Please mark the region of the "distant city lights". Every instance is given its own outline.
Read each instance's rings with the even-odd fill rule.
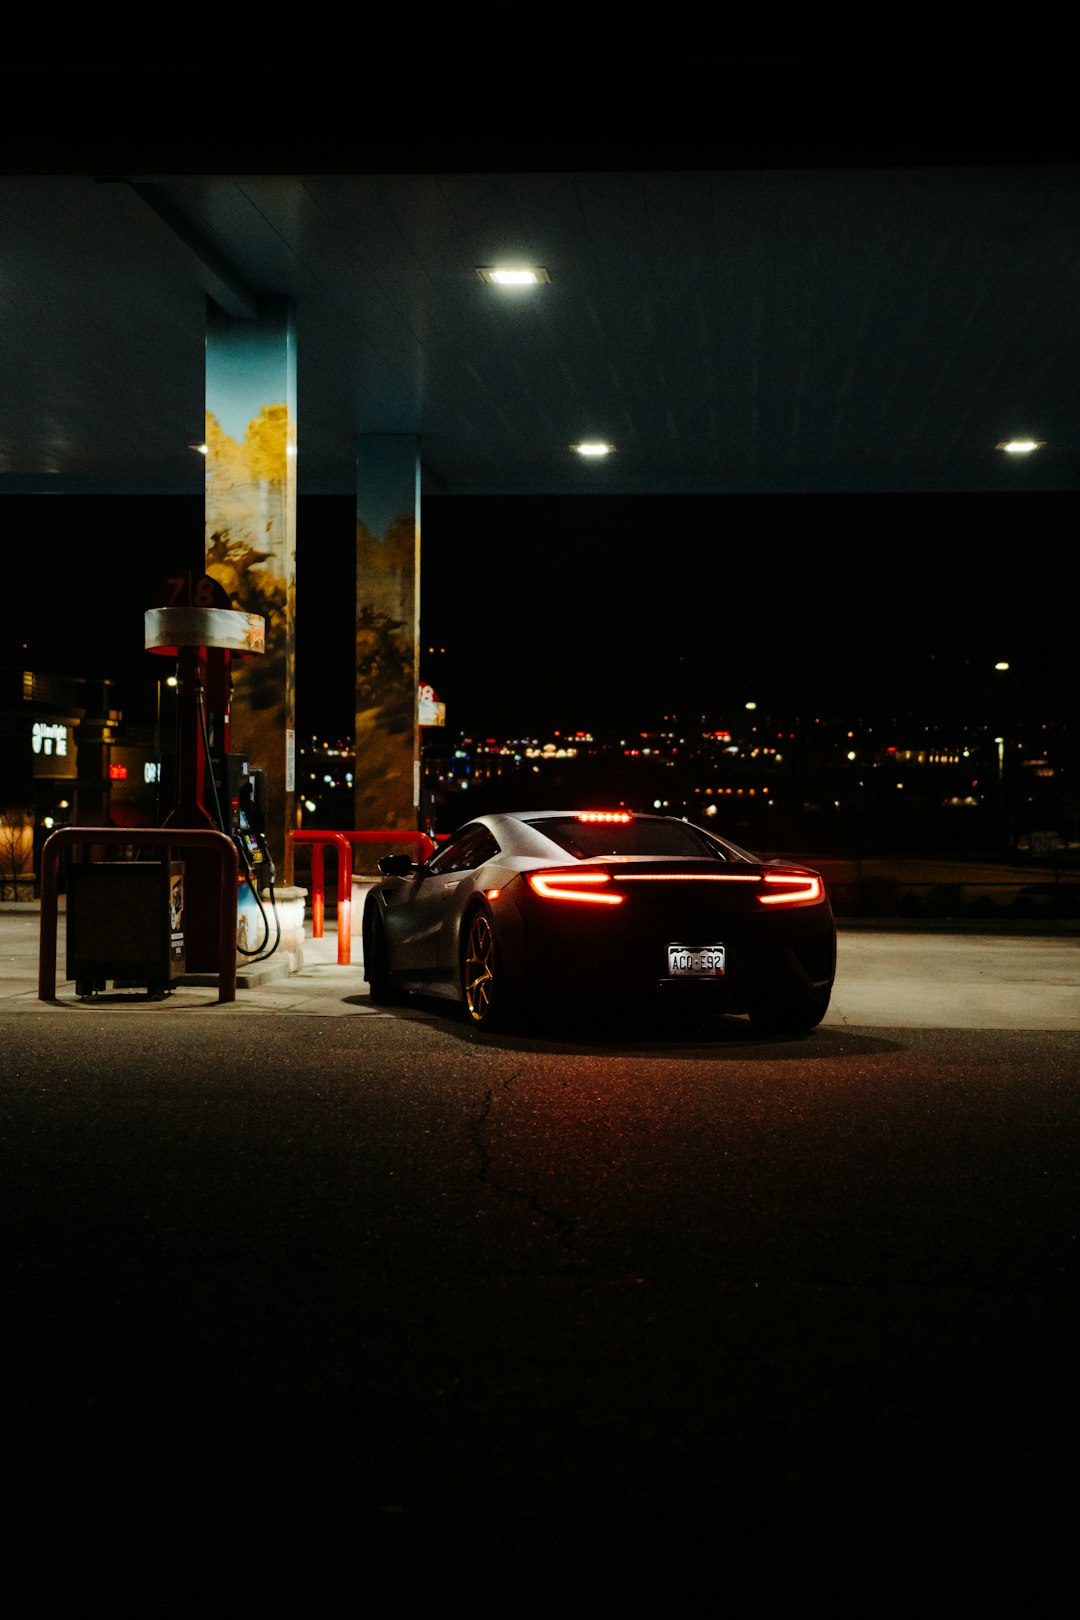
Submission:
[[[564,728],[541,736],[430,738],[421,769],[424,814],[441,832],[465,819],[464,793],[487,809],[487,795],[514,794],[515,786],[540,801],[539,782],[550,773],[557,794],[564,795],[571,775],[579,775],[587,793],[597,781],[615,801],[607,811],[574,812],[589,820],[616,820],[628,813],[626,794],[643,794],[636,808],[708,820],[734,816],[733,828],[759,828],[782,815],[823,814],[843,818],[882,794],[898,805],[918,794],[953,817],[981,806],[985,816],[994,808],[971,768],[981,759],[997,781],[998,801],[1009,769],[1034,793],[1037,778],[1052,781],[1061,773],[1061,761],[1047,750],[1047,725],[1041,727],[1038,741],[1000,736],[990,724],[964,724],[957,735],[944,735],[928,724],[895,718],[889,724],[907,729],[898,742],[887,742],[879,726],[807,715],[776,729],[781,716],[770,714],[765,702],[738,699],[733,706],[746,712],[741,730],[723,725],[725,715],[701,716],[701,730],[676,723],[675,714],[663,716],[671,725],[629,736]],[[305,751],[305,786],[299,796],[308,826],[337,825],[354,790],[353,746],[350,738],[313,739]],[[803,804],[799,776],[792,777],[784,762],[798,738],[803,753],[799,772],[817,771],[814,790]],[[850,793],[837,795],[838,781],[827,774],[841,768]],[[985,667],[1009,671],[1008,660],[989,661]],[[607,763],[612,776],[596,775]]]

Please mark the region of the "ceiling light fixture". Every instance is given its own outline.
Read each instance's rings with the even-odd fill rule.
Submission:
[[[603,441],[581,441],[572,445],[571,448],[582,457],[592,459],[599,459],[605,457],[613,452],[615,447],[610,443]]]
[[[1006,453],[1014,455],[1024,455],[1029,454],[1035,450],[1044,446],[1045,442],[1027,438],[1017,438],[999,442],[995,448]]]
[[[490,266],[477,268],[477,274],[487,284],[510,288],[520,288],[550,283],[550,275],[545,268],[537,266]]]

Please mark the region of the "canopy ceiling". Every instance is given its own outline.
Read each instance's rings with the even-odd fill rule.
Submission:
[[[1080,165],[1051,159],[971,161],[948,143],[861,142],[855,129],[829,149],[798,139],[650,142],[643,138],[511,147],[492,140],[401,149],[385,138],[320,149],[192,152],[84,147],[73,157],[10,153],[0,192],[0,492],[198,493],[202,487],[203,367],[206,297],[245,320],[272,294],[295,300],[298,362],[298,476],[301,495],[351,491],[357,435],[401,432],[419,437],[427,493],[516,494],[1073,489],[1080,478]],[[542,265],[550,283],[515,294],[484,284],[476,270],[508,261]],[[616,445],[606,462],[584,464],[569,446],[585,436]],[[1014,434],[1045,442],[1023,461],[994,447]]]

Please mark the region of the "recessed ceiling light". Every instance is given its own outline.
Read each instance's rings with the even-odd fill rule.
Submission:
[[[605,457],[613,452],[615,447],[610,443],[602,441],[581,441],[570,446],[582,457],[596,459]]]
[[[545,268],[536,266],[477,267],[477,273],[485,283],[510,288],[518,288],[550,283],[550,276]]]
[[[1018,438],[1000,442],[994,447],[1009,454],[1024,455],[1044,446],[1045,441],[1039,441],[1028,438]]]

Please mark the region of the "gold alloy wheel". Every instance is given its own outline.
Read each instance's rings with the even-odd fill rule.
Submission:
[[[494,939],[490,921],[484,913],[478,911],[470,922],[465,950],[464,989],[466,1008],[470,1020],[483,1026],[492,1018],[494,997]]]

